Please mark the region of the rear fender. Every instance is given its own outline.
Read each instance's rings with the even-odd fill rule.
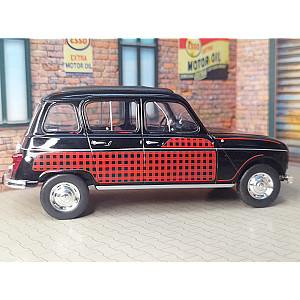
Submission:
[[[81,178],[88,186],[91,185],[96,185],[96,183],[92,175],[89,173],[85,171],[68,171],[64,170],[58,171],[60,170],[57,170],[53,171],[46,171],[42,173],[39,177],[39,182],[44,182],[48,180],[50,178],[56,175],[66,174],[70,174],[75,175]]]

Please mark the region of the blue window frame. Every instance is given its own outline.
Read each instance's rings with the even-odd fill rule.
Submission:
[[[31,107],[31,90],[30,67],[29,39],[0,39],[0,126],[19,125],[28,124],[32,114]]]

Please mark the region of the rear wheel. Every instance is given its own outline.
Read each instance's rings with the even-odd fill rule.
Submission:
[[[85,182],[77,176],[69,174],[65,174],[63,175],[57,175],[51,178],[44,183],[41,190],[40,195],[40,200],[43,207],[46,212],[51,216],[57,219],[72,219],[78,217],[86,208],[88,203],[89,195],[89,191],[87,186]]]
[[[250,168],[245,172],[237,186],[237,190],[240,197],[245,203],[251,206],[256,207],[265,207],[271,204],[277,197],[279,193],[280,189],[280,183],[279,176],[276,170],[268,165],[263,164],[259,164]]]

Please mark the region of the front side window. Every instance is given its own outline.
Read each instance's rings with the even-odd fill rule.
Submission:
[[[55,104],[49,108],[46,119],[44,125],[44,130],[47,132],[75,132],[79,130],[79,127],[75,109],[73,105],[69,104]]]
[[[0,124],[19,124],[26,123],[29,121],[31,114],[31,99],[30,95],[31,91],[29,63],[29,40],[23,39],[0,39]]]
[[[147,131],[150,132],[167,133],[165,132],[176,133],[183,133],[194,132],[198,130],[198,126],[188,111],[185,106],[180,103],[176,102],[168,101],[148,101],[145,105],[145,126]]]
[[[92,131],[113,132],[132,132],[137,131],[137,106],[136,102],[132,101],[95,101],[89,102],[86,106],[86,114],[88,122],[89,129]]]

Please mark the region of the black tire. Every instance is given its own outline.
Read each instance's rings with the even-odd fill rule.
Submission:
[[[240,181],[237,185],[237,190],[238,194],[242,201],[251,206],[254,207],[260,208],[269,206],[277,197],[279,193],[281,184],[280,185],[279,175],[275,169],[268,165],[264,164],[257,164],[248,169],[243,175]],[[270,188],[264,192],[263,190],[267,186]],[[263,182],[259,183],[259,179],[263,179]],[[255,173],[259,176],[254,177]],[[259,175],[259,173],[266,175]],[[252,183],[258,183],[255,185]],[[258,185],[261,184],[261,187]],[[253,188],[255,191],[254,193]]]
[[[52,177],[44,183],[41,189],[40,194],[40,200],[43,207],[46,212],[51,216],[57,219],[63,220],[76,218],[84,212],[88,204],[89,198],[89,191],[87,186],[85,182],[80,178],[74,175],[70,174],[66,174],[62,175],[57,175]],[[65,201],[67,201],[65,206],[61,205]],[[53,187],[55,189],[52,191]]]

